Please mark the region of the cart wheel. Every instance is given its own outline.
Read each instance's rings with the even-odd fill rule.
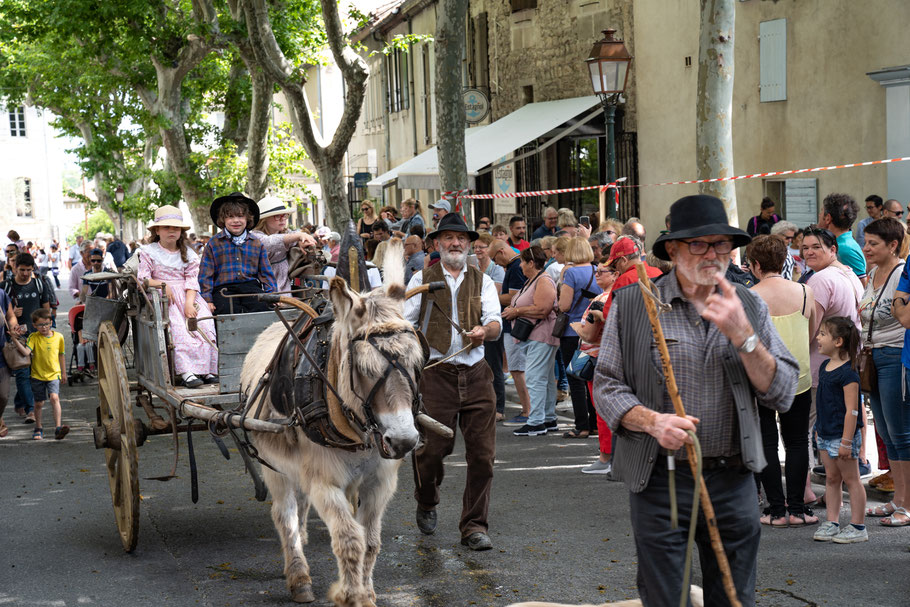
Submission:
[[[104,449],[116,521],[122,544],[126,552],[131,552],[137,546],[139,508],[138,463],[135,426],[131,408],[131,398],[124,359],[116,330],[108,320],[101,324],[98,334],[98,376],[100,420],[107,436],[108,447]]]

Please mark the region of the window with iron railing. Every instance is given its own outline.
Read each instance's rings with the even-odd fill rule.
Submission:
[[[397,49],[387,54],[386,61],[386,67],[388,76],[387,85],[388,112],[393,113],[398,112],[409,108],[408,69],[407,54]]]
[[[33,211],[31,189],[31,180],[28,178],[18,178],[16,186],[16,213],[17,217],[26,218],[34,218]]]

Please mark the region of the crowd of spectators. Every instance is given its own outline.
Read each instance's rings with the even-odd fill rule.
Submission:
[[[910,367],[910,350],[904,347],[910,322],[910,278],[904,264],[909,246],[901,203],[871,195],[865,201],[869,217],[855,226],[859,207],[848,194],[831,194],[824,199],[818,223],[802,228],[777,216],[774,202],[766,197],[746,228],[754,237],[739,265],[729,265],[727,278],[753,288],[767,304],[774,324],[801,366],[796,398],[786,414],[762,410],[761,423],[768,467],[756,480],[768,503],[761,522],[775,527],[818,523],[810,507],[825,498],[812,494],[808,473],[824,474],[813,439],[819,371],[825,358],[819,351],[818,335],[827,320],[846,317],[860,331],[878,382],[862,398],[872,411],[882,473],[870,482],[895,496],[889,503],[866,512],[890,526],[910,525],[910,414],[906,413],[905,367]],[[479,236],[468,259],[496,285],[504,325],[500,338],[486,342],[484,356],[493,373],[497,419],[523,438],[555,433],[568,440],[598,436],[598,458],[582,472],[611,475],[611,431],[595,411],[585,363],[596,359],[613,292],[637,282],[636,262],[643,262],[647,276],[657,281],[673,267],[649,253],[643,222],[634,217],[623,223],[593,216],[578,218],[571,209],[547,207],[534,224],[517,215],[500,225],[483,216],[475,221]],[[132,252],[140,248],[140,277],[166,291],[177,326],[204,306],[224,313],[226,303],[218,301],[215,286],[242,293],[292,290],[288,267],[291,249],[320,250],[330,271],[339,254],[341,234],[323,226],[288,227],[291,208],[278,198],[268,197],[257,204],[238,194],[216,200],[211,213],[219,233],[194,235],[176,209],[157,214],[146,243],[126,243],[103,233],[90,242],[79,236],[66,252],[56,240],[45,247],[22,241],[13,230],[8,234],[0,299],[6,321],[0,335],[33,333],[32,312],[55,307],[54,286],[64,265],[69,271],[69,293],[83,303],[88,296],[109,297],[107,282],[82,280],[85,273],[121,270]],[[390,238],[402,239],[407,279],[439,262],[439,251],[426,233],[453,209],[447,199],[427,205],[427,220],[420,201],[407,198],[398,208],[362,201],[356,227],[372,271],[381,271]],[[216,380],[216,353],[204,355],[197,336],[186,334],[177,339],[186,353],[177,367],[184,384],[192,386]],[[0,359],[0,415],[11,378],[16,380],[15,410],[28,421],[34,420],[28,368],[11,374]],[[221,250],[241,246],[256,261],[235,268]],[[514,384],[520,407],[517,415],[506,417],[505,384]],[[571,405],[572,426],[558,428],[557,404],[568,399]],[[786,463],[786,490],[776,450],[783,439]],[[860,448],[858,462],[860,475],[869,476],[870,465]],[[0,437],[7,429],[0,420]]]

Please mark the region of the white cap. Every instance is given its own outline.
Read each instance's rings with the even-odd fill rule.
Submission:
[[[430,208],[437,209],[445,210],[447,213],[451,211],[451,205],[446,199],[440,199],[436,201],[436,203],[430,206]]]

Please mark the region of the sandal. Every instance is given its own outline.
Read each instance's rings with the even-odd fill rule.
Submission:
[[[3,420],[0,420],[0,438],[5,438],[8,434],[9,430],[7,426]]]
[[[67,425],[62,425],[55,428],[55,440],[62,440],[69,432],[71,428]]]
[[[35,428],[32,436],[33,440],[43,440],[43,429],[41,428]]]
[[[784,528],[788,527],[788,519],[784,516],[774,517],[770,514],[766,514],[760,517],[760,524],[766,525],[777,528]]]
[[[810,512],[795,514],[789,514],[789,527],[799,527],[819,524],[819,519]]]
[[[589,432],[585,430],[586,431],[580,431],[573,429],[563,433],[563,438],[572,439],[585,439],[589,437]]]
[[[899,507],[889,516],[885,517],[880,520],[880,525],[891,527],[901,527],[910,525],[910,514],[904,507]],[[903,519],[897,519],[898,514]]]
[[[866,509],[866,516],[875,517],[889,517],[900,509],[893,501],[889,501],[888,503],[871,508]]]

